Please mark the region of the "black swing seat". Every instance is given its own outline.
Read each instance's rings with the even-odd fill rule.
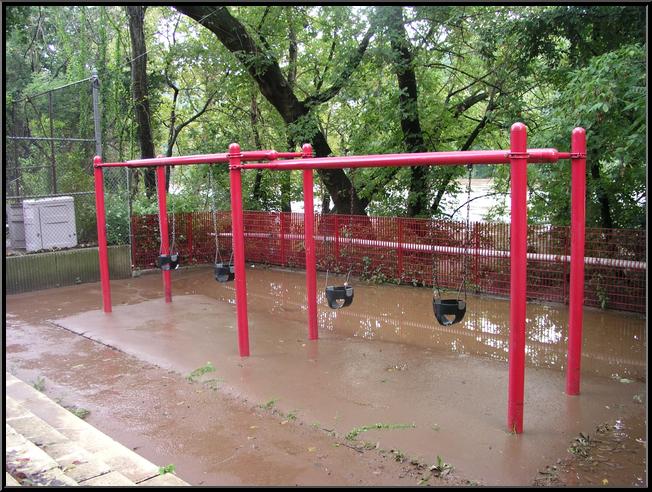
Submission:
[[[179,265],[179,253],[172,253],[168,255],[161,255],[157,258],[156,263],[157,267],[164,271],[173,270],[177,269]]]
[[[466,310],[466,304],[465,300],[459,299],[445,299],[437,298],[433,300],[433,310],[436,318],[439,323],[444,326],[448,326],[459,322],[464,318]]]
[[[329,307],[333,309],[338,309],[349,306],[353,301],[354,291],[352,286],[345,285],[341,286],[326,286],[325,292]]]
[[[222,263],[214,263],[214,276],[216,281],[221,282],[226,282],[234,280],[235,276],[235,269],[233,264],[231,263],[226,264]]]

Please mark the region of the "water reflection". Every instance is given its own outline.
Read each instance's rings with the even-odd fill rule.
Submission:
[[[371,340],[405,343],[454,353],[487,357],[496,360],[507,361],[509,354],[509,300],[468,296],[466,318],[456,325],[442,326],[437,323],[432,312],[432,294],[429,289],[389,285],[369,285],[359,282],[355,282],[355,299],[350,307],[338,310],[328,309],[320,277],[318,281],[319,331]],[[608,377],[613,373],[632,378],[643,378],[646,372],[645,357],[646,330],[644,320],[640,316],[584,309],[584,322],[582,371]],[[542,367],[564,371],[566,363],[568,308],[564,306],[553,306],[529,303],[527,307],[526,328],[526,363],[530,366]],[[247,282],[250,309],[264,309],[300,322],[305,321],[305,278],[302,273],[268,270],[248,271]],[[233,288],[229,285],[224,300],[233,301]]]

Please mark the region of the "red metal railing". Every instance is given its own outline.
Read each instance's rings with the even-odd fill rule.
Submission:
[[[346,275],[350,268],[352,275],[375,281],[431,286],[435,282],[442,288],[457,289],[466,272],[469,292],[510,296],[509,224],[472,222],[467,232],[465,223],[443,220],[315,214],[315,230],[317,269]],[[646,306],[646,238],[644,230],[603,229],[586,229],[585,254],[585,305],[644,313]],[[527,299],[565,303],[569,302],[570,256],[570,227],[528,225]],[[246,261],[305,269],[303,214],[247,211],[244,215]],[[176,213],[176,246],[181,256],[181,265],[212,263],[216,256],[215,234],[210,212]],[[132,261],[135,268],[153,268],[159,252],[159,223],[157,215],[132,216]],[[216,213],[219,250],[218,261],[228,261],[231,255],[231,218],[229,210]]]

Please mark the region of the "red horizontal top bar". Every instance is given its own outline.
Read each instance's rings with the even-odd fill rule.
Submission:
[[[372,167],[390,167],[413,166],[446,165],[506,164],[510,162],[510,151],[506,150],[470,151],[432,152],[405,154],[386,154],[357,156],[307,158],[289,162],[261,163],[243,164],[235,167],[241,169],[303,170],[310,169],[326,169]],[[545,149],[527,149],[527,162],[532,163],[554,163],[561,159],[571,158],[570,153],[561,153],[552,147]]]
[[[340,168],[448,165],[505,164],[510,162],[510,150],[490,150],[488,151],[463,151],[390,154],[332,157],[306,158],[294,161],[243,164],[235,167],[243,169],[302,170],[307,169],[333,169]],[[106,163],[96,162],[95,167],[147,167],[204,164],[228,163],[230,154],[225,153],[182,156],[131,160],[123,162]],[[301,152],[278,152],[274,150],[261,150],[259,151],[244,151],[237,155],[242,162],[302,158]],[[528,149],[528,163],[554,163],[561,159],[568,159],[572,157],[570,152],[559,152],[553,148],[544,149]]]
[[[206,164],[229,163],[229,153],[217,153],[215,154],[204,154],[187,156],[161,157],[146,159],[139,159],[122,162],[104,163],[98,163],[94,165],[97,167],[145,167],[168,166],[183,165]],[[271,160],[293,158],[297,158],[302,156],[302,152],[278,152],[274,150],[260,150],[258,151],[244,151],[239,154],[240,159],[244,162],[249,161]]]

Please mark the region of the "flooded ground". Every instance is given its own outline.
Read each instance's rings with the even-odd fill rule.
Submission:
[[[567,307],[527,304],[528,331],[524,434],[515,436],[506,430],[509,302],[504,300],[471,297],[464,323],[442,328],[433,319],[430,290],[401,286],[355,284],[355,303],[345,310],[331,311],[321,298],[319,312],[320,340],[308,342],[303,273],[254,267],[247,271],[251,350],[251,358],[238,357],[233,284],[216,284],[208,267],[173,273],[173,304],[163,303],[160,275],[144,275],[139,278],[113,282],[114,313],[101,313],[99,285],[91,284],[7,297],[8,329],[7,358],[25,371],[29,340],[46,330],[56,340],[56,325],[124,352],[152,369],[162,367],[177,393],[185,390],[182,377],[210,363],[216,370],[203,375],[202,391],[215,387],[217,394],[241,403],[254,419],[257,407],[271,409],[287,424],[302,423],[302,437],[292,431],[287,439],[304,439],[303,453],[309,461],[316,437],[334,439],[355,458],[341,457],[343,467],[361,475],[367,484],[422,480],[419,466],[437,463],[438,457],[455,468],[451,476],[478,484],[506,485],[607,483],[628,486],[646,484],[646,321],[639,316],[585,309],[582,393],[578,398],[565,396],[565,375]],[[109,402],[102,411],[123,435],[125,423],[146,428],[151,440],[138,441],[145,455],[155,452],[163,432],[174,443],[184,442],[186,453],[173,445],[175,456],[184,463],[180,477],[195,483],[241,483],[294,483],[291,473],[265,480],[225,478],[224,470],[244,466],[237,456],[229,466],[221,464],[227,449],[236,449],[252,435],[248,428],[219,421],[219,402],[199,404],[203,410],[156,402],[167,409],[162,418],[153,402],[143,401],[143,415],[124,418],[138,401],[138,390],[105,386],[105,397],[121,402],[120,411],[113,411]],[[295,483],[344,484],[344,476],[298,474],[305,478]],[[219,433],[217,426],[231,428],[233,442],[218,450],[211,433]],[[78,392],[84,385],[60,379],[59,385]],[[413,462],[412,474],[388,467]],[[393,457],[379,469],[370,457]],[[194,426],[205,430],[201,437],[186,431]],[[591,437],[588,442],[575,442],[580,434]],[[186,455],[204,457],[189,464]],[[328,459],[336,460],[332,441]],[[365,444],[369,451],[351,450]],[[180,420],[167,420],[171,412]]]

